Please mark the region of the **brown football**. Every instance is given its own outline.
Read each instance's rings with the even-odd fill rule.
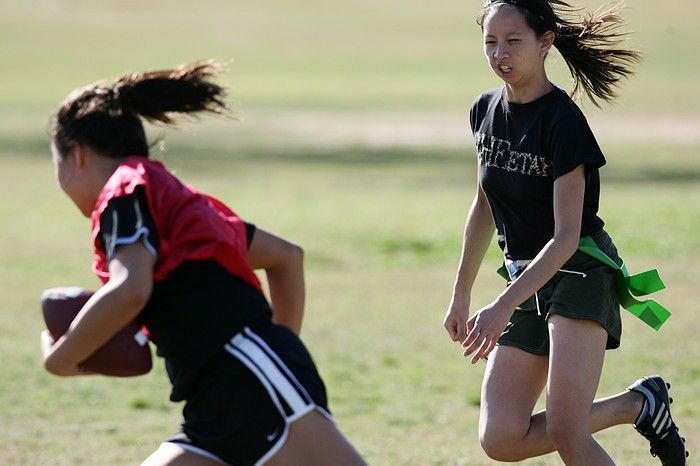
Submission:
[[[152,358],[147,336],[144,333],[141,325],[134,321],[130,323],[116,334],[90,357],[79,365],[83,369],[105,375],[124,377],[141,375],[149,372],[152,367]],[[77,287],[60,287],[45,290],[41,297],[42,313],[48,329],[54,339],[60,338],[68,329],[71,323],[86,302],[94,292]]]

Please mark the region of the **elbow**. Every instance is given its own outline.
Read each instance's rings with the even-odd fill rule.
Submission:
[[[283,275],[303,273],[304,261],[304,251],[302,247],[293,243],[285,243],[276,261],[265,268],[268,274],[279,275]]]
[[[45,370],[50,373],[54,375],[61,375],[60,367],[57,367],[55,363],[51,357],[50,356],[43,359],[45,360],[43,361]]]
[[[284,259],[282,263],[282,268],[295,273],[303,270],[304,265],[304,251],[302,247],[293,243],[288,243],[285,248]]]
[[[279,256],[280,260],[279,261],[280,265],[287,265],[285,266],[303,264],[304,256],[304,251],[302,247],[294,243],[285,241],[282,246],[281,251],[282,252]]]
[[[51,374],[58,376],[66,376],[71,375],[71,371],[69,367],[61,363],[56,356],[54,352],[45,357],[43,362],[45,370]]]
[[[304,258],[304,251],[302,247],[296,244],[290,243],[288,249],[288,255],[290,256],[290,260],[296,264],[303,264]]]
[[[570,230],[559,231],[555,234],[554,239],[555,243],[558,244],[560,249],[567,260],[575,253],[578,248],[579,243],[580,239],[580,230],[575,230]]]

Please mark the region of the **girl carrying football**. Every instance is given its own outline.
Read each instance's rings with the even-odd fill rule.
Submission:
[[[215,63],[199,62],[171,70],[129,74],[111,83],[96,83],[72,92],[58,107],[51,126],[51,147],[58,183],[84,216],[91,218],[95,260],[93,269],[104,284],[80,311],[66,335],[45,345],[45,369],[59,375],[81,375],[79,364],[134,318],[144,325],[164,362],[172,387],[170,398],[175,401],[185,400],[182,429],[143,462],[144,466],[219,465],[365,465],[363,460],[337,429],[328,411],[324,384],[299,337],[304,303],[302,250],[297,246],[243,221],[221,202],[179,182],[163,165],[150,159],[142,119],[171,125],[176,114],[227,113],[223,88],[210,80],[219,71]],[[264,269],[268,277],[272,306],[267,303],[253,269]]]
[[[578,249],[583,237],[591,238],[595,248],[617,262],[617,251],[597,214],[600,186],[598,169],[606,162],[581,110],[564,91],[548,81],[544,62],[553,45],[560,51],[574,79],[574,95],[583,92],[594,102],[614,100],[616,84],[631,73],[631,65],[638,60],[638,53],[618,47],[621,38],[619,8],[601,9],[580,21],[572,20],[574,10],[561,0],[489,0],[483,7],[478,22],[482,29],[484,53],[492,70],[505,84],[482,94],[473,103],[469,117],[479,159],[477,192],[467,218],[462,254],[451,302],[443,323],[452,339],[461,343],[472,363],[488,359],[481,394],[480,443],[487,454],[498,461],[517,461],[557,451],[566,465],[613,465],[613,460],[590,434],[617,424],[631,424],[650,441],[652,455],[659,457],[663,465],[686,465],[686,450],[669,411],[668,385],[658,376],[641,378],[622,393],[603,399],[595,399],[606,349],[618,348],[621,335],[619,304],[612,268]],[[510,285],[489,304],[469,316],[470,292],[494,230],[505,259]],[[545,411],[533,414],[535,404],[545,388],[547,395]]]

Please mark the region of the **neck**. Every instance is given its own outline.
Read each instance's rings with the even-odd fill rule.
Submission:
[[[509,102],[522,104],[531,102],[539,98],[553,90],[554,88],[553,84],[547,79],[546,75],[542,75],[535,79],[528,82],[523,85],[516,85],[506,84],[507,97]]]
[[[79,207],[85,216],[89,217],[96,203],[100,193],[109,179],[122,161],[121,159],[115,159],[102,156],[93,153],[89,169],[89,174],[86,178],[85,182],[89,195],[84,206]]]

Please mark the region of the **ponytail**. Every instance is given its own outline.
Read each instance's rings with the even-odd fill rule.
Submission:
[[[227,114],[228,110],[223,100],[226,91],[220,86],[207,80],[220,72],[221,66],[212,61],[204,61],[182,66],[173,70],[156,71],[126,75],[118,79],[113,86],[115,99],[124,112],[139,116],[149,121],[170,124],[174,123],[170,113],[195,113],[204,111],[219,114]]]
[[[554,45],[559,51],[567,65],[573,80],[572,98],[584,93],[596,106],[600,106],[598,100],[610,103],[617,97],[616,89],[623,78],[628,78],[633,72],[632,67],[641,59],[640,52],[620,47],[620,43],[629,34],[621,29],[625,22],[620,13],[624,4],[619,4],[601,8],[579,20],[569,19],[578,11],[562,0],[490,0],[485,4],[478,22],[483,28],[483,22],[490,9],[496,5],[509,4],[514,6],[522,12],[528,24],[539,37],[549,30],[555,33]]]
[[[609,103],[615,99],[617,86],[620,80],[633,74],[632,66],[642,57],[638,52],[618,47],[621,41],[627,34],[620,28],[625,22],[619,14],[622,5],[615,5],[606,10],[600,9],[584,18],[580,23],[561,25],[557,31],[554,44],[564,59],[574,80],[573,96],[584,92],[593,103],[598,106],[597,98]]]
[[[118,78],[113,84],[95,83],[73,92],[62,102],[52,119],[50,134],[60,154],[67,154],[71,143],[87,144],[96,151],[108,157],[119,158],[130,155],[148,155],[148,146],[141,118],[148,121],[170,125],[174,124],[173,114],[192,114],[202,112],[228,115],[229,111],[224,101],[225,89],[209,80],[221,71],[220,65],[212,61],[201,61],[173,69],[130,74]]]

